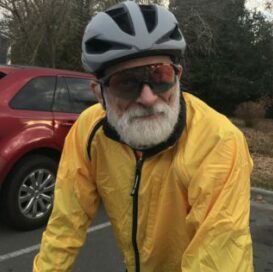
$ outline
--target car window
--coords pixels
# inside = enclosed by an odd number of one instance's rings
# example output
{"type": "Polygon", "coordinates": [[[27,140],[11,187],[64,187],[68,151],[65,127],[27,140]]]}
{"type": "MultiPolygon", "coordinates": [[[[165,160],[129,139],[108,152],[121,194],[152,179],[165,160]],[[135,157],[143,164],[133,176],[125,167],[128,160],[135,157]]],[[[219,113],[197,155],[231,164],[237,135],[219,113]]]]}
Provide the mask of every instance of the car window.
{"type": "Polygon", "coordinates": [[[90,80],[86,79],[74,78],[70,78],[66,77],[65,80],[67,84],[70,98],[73,104],[73,109],[76,113],[80,113],[81,112],[88,107],[96,103],[97,103],[97,101],[95,97],[91,91],[90,82],[90,80]]]}
{"type": "Polygon", "coordinates": [[[14,109],[36,110],[39,111],[51,111],[51,109],[56,80],[55,77],[39,77],[34,79],[33,79],[24,86],[15,96],[11,101],[10,106],[14,109]]]}
{"type": "Polygon", "coordinates": [[[58,77],[57,82],[57,84],[55,94],[53,109],[53,111],[58,112],[73,112],[72,107],[72,102],[69,96],[69,94],[66,82],[65,81],[62,77],[58,77]]]}
{"type": "Polygon", "coordinates": [[[57,86],[56,90],[55,95],[53,110],[57,112],[79,113],[88,107],[98,102],[95,97],[92,93],[90,89],[90,80],[87,79],[63,77],[59,77],[57,82],[57,86]]]}

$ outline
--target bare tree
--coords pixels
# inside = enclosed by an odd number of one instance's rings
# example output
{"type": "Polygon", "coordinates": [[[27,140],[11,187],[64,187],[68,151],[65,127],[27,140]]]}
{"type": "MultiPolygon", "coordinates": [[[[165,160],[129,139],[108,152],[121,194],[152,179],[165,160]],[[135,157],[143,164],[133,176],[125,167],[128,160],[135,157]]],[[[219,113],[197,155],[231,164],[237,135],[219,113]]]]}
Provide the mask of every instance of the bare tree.
{"type": "Polygon", "coordinates": [[[65,19],[69,13],[70,7],[69,1],[65,0],[46,0],[0,0],[0,6],[6,11],[4,14],[4,27],[6,34],[11,41],[12,50],[11,51],[13,61],[26,63],[31,65],[33,64],[46,63],[48,66],[55,67],[55,61],[57,44],[62,44],[62,34],[68,27],[68,23],[65,19]]]}
{"type": "Polygon", "coordinates": [[[79,32],[78,28],[80,25],[82,34],[84,27],[80,22],[85,18],[84,26],[91,16],[83,16],[83,12],[90,14],[90,8],[94,1],[58,0],[0,0],[0,6],[4,11],[4,17],[2,21],[0,31],[4,32],[9,38],[11,42],[11,52],[12,62],[47,66],[56,67],[57,54],[63,51],[71,38],[75,32],[79,32]],[[88,11],[84,10],[85,7],[88,11]]]}
{"type": "Polygon", "coordinates": [[[228,8],[230,5],[237,6],[239,11],[243,11],[244,0],[228,0],[224,1],[220,0],[169,0],[169,7],[176,15],[181,25],[183,32],[186,37],[188,46],[188,51],[193,54],[197,52],[207,55],[214,54],[217,49],[217,35],[223,21],[231,20],[234,15],[237,19],[239,14],[232,14],[232,10],[228,14],[228,8]]]}
{"type": "MultiPolygon", "coordinates": [[[[0,33],[4,33],[9,39],[11,44],[11,63],[45,66],[52,67],[73,69],[77,70],[82,69],[80,57],[81,51],[81,41],[85,26],[94,14],[122,1],[122,0],[23,0],[0,0],[0,6],[4,11],[4,16],[1,20],[0,29],[0,33]]],[[[140,0],[135,2],[148,4],[149,3],[155,3],[162,4],[164,0],[158,0],[150,1],[140,0]]]]}

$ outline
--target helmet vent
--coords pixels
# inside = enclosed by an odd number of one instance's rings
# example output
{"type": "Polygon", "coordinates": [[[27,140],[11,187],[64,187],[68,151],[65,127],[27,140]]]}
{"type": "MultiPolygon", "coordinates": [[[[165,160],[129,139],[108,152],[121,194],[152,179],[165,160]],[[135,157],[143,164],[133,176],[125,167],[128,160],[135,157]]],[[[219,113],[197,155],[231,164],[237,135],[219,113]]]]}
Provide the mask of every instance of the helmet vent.
{"type": "Polygon", "coordinates": [[[120,8],[110,9],[106,11],[105,12],[114,20],[121,30],[130,35],[135,35],[134,29],[131,21],[128,15],[128,14],[127,10],[123,7],[118,7],[120,8]]]}
{"type": "Polygon", "coordinates": [[[182,38],[181,31],[180,33],[179,29],[177,24],[171,33],[169,37],[171,38],[169,39],[177,40],[181,40],[182,38]]]}
{"type": "Polygon", "coordinates": [[[150,33],[155,29],[157,21],[156,20],[156,11],[155,6],[151,5],[139,5],[140,8],[144,18],[148,32],[150,33]]]}
{"type": "Polygon", "coordinates": [[[181,32],[179,30],[177,25],[176,24],[175,28],[165,35],[160,38],[156,43],[159,44],[172,40],[175,40],[180,41],[182,38],[181,32]]]}
{"type": "Polygon", "coordinates": [[[129,47],[123,44],[112,42],[110,42],[98,39],[89,39],[85,44],[86,48],[86,52],[89,54],[101,54],[111,50],[130,49],[132,47],[129,47]]]}

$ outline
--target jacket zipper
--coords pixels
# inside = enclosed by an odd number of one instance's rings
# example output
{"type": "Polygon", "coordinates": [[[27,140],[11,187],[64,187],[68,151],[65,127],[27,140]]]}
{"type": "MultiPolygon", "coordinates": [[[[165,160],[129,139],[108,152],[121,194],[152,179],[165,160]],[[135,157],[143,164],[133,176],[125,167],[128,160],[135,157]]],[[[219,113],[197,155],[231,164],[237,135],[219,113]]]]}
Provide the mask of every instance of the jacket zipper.
{"type": "Polygon", "coordinates": [[[132,232],[132,242],[134,250],[135,256],[135,272],[140,272],[140,259],[138,247],[137,242],[137,235],[138,215],[138,192],[141,176],[141,171],[144,159],[141,155],[137,160],[135,176],[135,178],[131,195],[133,198],[133,213],[132,232]]]}

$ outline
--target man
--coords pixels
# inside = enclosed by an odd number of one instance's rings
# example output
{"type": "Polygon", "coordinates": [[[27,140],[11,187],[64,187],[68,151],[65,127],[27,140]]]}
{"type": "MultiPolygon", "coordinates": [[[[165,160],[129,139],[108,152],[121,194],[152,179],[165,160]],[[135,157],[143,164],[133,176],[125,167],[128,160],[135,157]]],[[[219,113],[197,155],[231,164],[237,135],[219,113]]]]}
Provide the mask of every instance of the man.
{"type": "Polygon", "coordinates": [[[127,272],[207,272],[211,271],[246,272],[252,271],[252,248],[249,227],[249,208],[250,188],[249,181],[252,163],[244,137],[227,119],[193,96],[179,91],[179,80],[183,71],[178,61],[185,48],[185,42],[172,13],[162,7],[155,5],[141,6],[130,0],[98,14],[88,24],[84,35],[82,58],[85,69],[97,75],[99,84],[93,84],[93,90],[100,103],[83,112],[67,136],[59,168],[55,192],[54,208],[42,241],[40,252],[34,260],[34,271],[71,271],[78,251],[85,239],[87,230],[97,210],[99,199],[103,202],[112,224],[115,236],[124,256],[127,272]]]}

